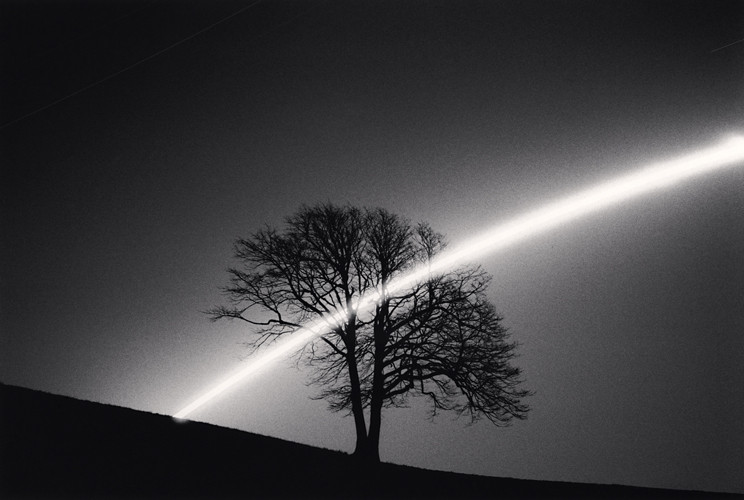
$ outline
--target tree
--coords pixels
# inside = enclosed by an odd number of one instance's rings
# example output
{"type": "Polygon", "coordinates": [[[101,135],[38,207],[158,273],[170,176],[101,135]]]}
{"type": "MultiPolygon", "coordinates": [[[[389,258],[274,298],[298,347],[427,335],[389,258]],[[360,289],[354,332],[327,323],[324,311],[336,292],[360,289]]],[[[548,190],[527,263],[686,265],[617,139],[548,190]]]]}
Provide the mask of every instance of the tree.
{"type": "Polygon", "coordinates": [[[354,419],[356,431],[355,456],[378,463],[383,408],[404,405],[411,394],[429,397],[432,417],[444,409],[467,415],[473,422],[483,417],[500,426],[525,417],[529,408],[521,401],[529,392],[520,388],[520,369],[510,364],[516,350],[485,292],[491,278],[477,266],[463,266],[428,278],[404,289],[388,292],[387,283],[417,266],[424,265],[445,248],[444,237],[425,224],[414,225],[387,210],[324,204],[303,208],[287,219],[283,232],[269,227],[235,243],[235,255],[241,266],[229,269],[230,283],[223,290],[230,304],[207,311],[213,320],[224,318],[242,320],[255,328],[252,344],[256,347],[292,332],[308,321],[342,312],[343,321],[336,321],[325,334],[305,346],[299,355],[315,369],[312,382],[322,387],[319,397],[327,400],[331,410],[348,412],[354,419]],[[377,294],[372,307],[356,310],[359,299],[367,294],[377,294]]]}

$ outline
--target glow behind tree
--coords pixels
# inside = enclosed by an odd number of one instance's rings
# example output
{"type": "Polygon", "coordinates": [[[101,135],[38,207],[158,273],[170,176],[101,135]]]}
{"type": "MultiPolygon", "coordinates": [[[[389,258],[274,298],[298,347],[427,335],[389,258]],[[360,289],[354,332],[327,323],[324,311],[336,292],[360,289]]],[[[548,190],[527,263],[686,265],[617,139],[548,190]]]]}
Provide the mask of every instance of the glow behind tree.
{"type": "MultiPolygon", "coordinates": [[[[523,240],[584,216],[632,199],[638,196],[669,187],[692,178],[724,168],[744,165],[744,137],[736,136],[718,145],[697,151],[682,157],[650,165],[624,176],[600,184],[572,195],[547,204],[535,210],[496,226],[463,242],[453,249],[443,253],[427,265],[417,268],[391,281],[385,291],[375,291],[365,294],[356,305],[356,309],[362,311],[372,306],[379,298],[380,293],[393,293],[425,279],[431,274],[436,274],[464,262],[504,249],[523,240]]],[[[177,419],[182,419],[227,390],[328,331],[331,324],[344,321],[346,313],[342,311],[331,316],[320,319],[275,342],[272,346],[251,358],[246,365],[172,416],[177,419]]]]}

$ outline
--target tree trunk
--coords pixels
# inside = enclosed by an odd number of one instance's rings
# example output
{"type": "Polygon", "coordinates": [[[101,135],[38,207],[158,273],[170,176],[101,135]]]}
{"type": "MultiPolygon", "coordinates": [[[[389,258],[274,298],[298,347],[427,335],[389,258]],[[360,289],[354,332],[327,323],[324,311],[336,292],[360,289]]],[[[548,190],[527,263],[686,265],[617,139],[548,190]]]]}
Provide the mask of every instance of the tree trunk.
{"type": "Polygon", "coordinates": [[[380,400],[380,404],[372,404],[370,411],[370,426],[367,445],[368,449],[366,455],[366,457],[369,462],[376,463],[380,463],[379,444],[382,419],[382,405],[380,400]]]}
{"type": "Polygon", "coordinates": [[[356,344],[355,339],[355,332],[351,331],[348,336],[350,340],[346,342],[347,354],[347,362],[351,392],[352,411],[354,419],[356,432],[356,443],[354,453],[355,456],[361,456],[366,454],[368,447],[368,442],[367,431],[364,414],[364,410],[362,402],[360,382],[356,360],[355,349],[356,344]]]}
{"type": "Polygon", "coordinates": [[[382,411],[384,395],[384,381],[383,374],[384,370],[383,361],[383,354],[385,343],[382,339],[376,340],[375,358],[373,370],[373,384],[370,405],[370,424],[368,438],[368,460],[375,463],[380,463],[379,444],[382,421],[382,411]]]}
{"type": "Polygon", "coordinates": [[[385,324],[389,312],[387,300],[380,307],[374,327],[375,347],[373,373],[373,382],[370,405],[370,424],[368,438],[368,442],[367,461],[374,463],[380,463],[379,444],[382,421],[382,410],[384,399],[384,353],[387,342],[387,337],[385,329],[385,324]]]}
{"type": "Polygon", "coordinates": [[[352,410],[355,422],[356,436],[356,442],[354,455],[360,456],[366,454],[368,447],[368,439],[366,426],[363,407],[361,399],[361,393],[359,379],[356,365],[350,366],[349,369],[350,375],[352,406],[352,410]]]}

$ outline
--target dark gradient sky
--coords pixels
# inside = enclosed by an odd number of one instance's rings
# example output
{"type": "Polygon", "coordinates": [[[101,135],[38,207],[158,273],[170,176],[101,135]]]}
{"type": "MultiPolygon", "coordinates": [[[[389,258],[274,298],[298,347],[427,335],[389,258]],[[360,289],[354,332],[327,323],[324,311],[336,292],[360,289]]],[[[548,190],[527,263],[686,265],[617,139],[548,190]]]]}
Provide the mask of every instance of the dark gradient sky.
{"type": "MultiPolygon", "coordinates": [[[[211,323],[200,311],[219,303],[234,240],[268,223],[278,224],[302,204],[322,201],[384,207],[417,221],[425,219],[455,242],[545,201],[643,165],[710,145],[744,129],[744,43],[713,51],[744,37],[744,3],[715,1],[295,2],[265,0],[207,31],[48,108],[2,128],[2,296],[0,381],[170,415],[241,364],[247,332],[239,324],[211,323]]],[[[735,168],[654,194],[533,239],[481,262],[495,276],[490,295],[520,346],[526,387],[535,391],[529,419],[502,430],[484,422],[470,427],[446,414],[430,422],[420,401],[384,415],[382,459],[421,466],[491,475],[744,492],[744,168],[735,168]]],[[[2,123],[8,123],[131,66],[239,10],[250,2],[2,2],[2,123]]],[[[194,414],[192,418],[349,452],[353,446],[353,422],[327,411],[303,382],[307,373],[287,360],[194,414]]]]}

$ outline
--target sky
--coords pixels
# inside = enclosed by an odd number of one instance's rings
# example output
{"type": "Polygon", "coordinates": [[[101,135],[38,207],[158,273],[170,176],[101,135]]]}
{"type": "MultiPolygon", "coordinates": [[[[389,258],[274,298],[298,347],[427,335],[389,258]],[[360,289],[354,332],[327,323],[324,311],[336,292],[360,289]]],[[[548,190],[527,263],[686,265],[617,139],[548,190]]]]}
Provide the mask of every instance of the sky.
{"type": "MultiPolygon", "coordinates": [[[[53,2],[0,1],[1,48],[2,248],[0,272],[0,382],[171,415],[246,362],[248,331],[240,324],[212,322],[201,312],[221,302],[234,240],[269,224],[278,226],[302,204],[323,202],[385,208],[415,221],[427,221],[453,244],[543,203],[642,166],[708,147],[744,130],[744,42],[744,2],[707,0],[517,1],[385,1],[53,2]]],[[[534,391],[529,418],[502,429],[483,421],[472,426],[445,413],[430,422],[423,399],[384,414],[381,454],[384,461],[493,476],[624,484],[744,493],[744,220],[744,168],[732,168],[649,195],[551,231],[478,261],[494,278],[488,294],[519,346],[525,388],[534,391]]],[[[354,443],[353,420],[328,411],[305,383],[310,372],[288,358],[194,413],[189,418],[351,453],[354,443]]]]}

